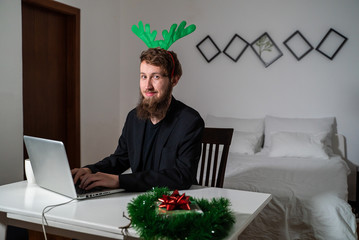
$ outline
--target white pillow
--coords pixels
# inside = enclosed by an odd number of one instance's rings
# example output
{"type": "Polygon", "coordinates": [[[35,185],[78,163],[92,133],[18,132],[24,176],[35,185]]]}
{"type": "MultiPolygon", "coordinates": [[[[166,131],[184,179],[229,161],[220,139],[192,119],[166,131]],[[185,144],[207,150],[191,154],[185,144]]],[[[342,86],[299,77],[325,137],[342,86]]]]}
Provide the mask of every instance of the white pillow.
{"type": "Polygon", "coordinates": [[[219,117],[211,115],[207,115],[205,122],[207,127],[224,128],[233,128],[234,132],[230,149],[229,151],[244,154],[253,154],[259,151],[262,145],[263,140],[264,124],[264,119],[247,119],[239,118],[223,117],[219,117]]]}
{"type": "Polygon", "coordinates": [[[320,118],[284,118],[269,116],[265,116],[265,136],[264,147],[271,147],[271,135],[278,132],[297,132],[313,134],[313,135],[326,133],[327,134],[323,142],[330,152],[332,148],[332,138],[334,129],[335,119],[334,117],[320,118]]]}
{"type": "Polygon", "coordinates": [[[232,142],[229,151],[235,153],[250,155],[252,155],[257,152],[261,145],[262,141],[262,134],[258,133],[250,133],[246,132],[234,131],[232,139],[232,142]]]}
{"type": "Polygon", "coordinates": [[[269,154],[270,157],[285,157],[316,158],[327,159],[329,158],[322,141],[325,139],[326,133],[322,134],[310,134],[306,133],[286,132],[278,132],[271,135],[271,144],[269,154]]]}
{"type": "Polygon", "coordinates": [[[263,134],[264,130],[264,119],[249,119],[237,118],[223,117],[219,117],[211,115],[207,115],[206,117],[205,124],[206,122],[206,127],[215,127],[232,128],[236,131],[245,132],[259,133],[263,134]]]}

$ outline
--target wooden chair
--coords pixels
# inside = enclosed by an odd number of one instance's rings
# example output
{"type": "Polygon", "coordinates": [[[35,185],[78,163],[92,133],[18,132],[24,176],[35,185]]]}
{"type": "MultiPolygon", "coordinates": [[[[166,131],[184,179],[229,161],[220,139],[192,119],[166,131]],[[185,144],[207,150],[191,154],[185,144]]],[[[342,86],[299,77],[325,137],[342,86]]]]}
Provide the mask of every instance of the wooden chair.
{"type": "Polygon", "coordinates": [[[206,186],[214,187],[223,188],[226,166],[228,155],[234,129],[232,128],[205,128],[204,131],[202,141],[202,156],[200,160],[199,167],[200,170],[198,179],[199,185],[206,186]]]}

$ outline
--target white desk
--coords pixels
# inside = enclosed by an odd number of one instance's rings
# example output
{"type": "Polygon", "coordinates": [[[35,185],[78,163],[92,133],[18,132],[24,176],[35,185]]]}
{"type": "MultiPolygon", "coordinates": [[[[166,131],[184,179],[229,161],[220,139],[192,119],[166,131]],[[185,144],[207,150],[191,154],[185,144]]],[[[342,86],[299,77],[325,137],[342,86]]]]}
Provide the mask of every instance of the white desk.
{"type": "MultiPolygon", "coordinates": [[[[127,203],[141,193],[120,193],[92,199],[75,201],[68,204],[53,209],[45,215],[49,225],[45,230],[49,233],[79,239],[125,239],[118,227],[127,225],[130,221],[123,217],[123,211],[128,217],[127,208],[127,203]]],[[[5,240],[7,224],[34,230],[42,231],[41,226],[41,214],[44,207],[69,201],[70,199],[66,197],[41,188],[34,184],[29,184],[26,181],[0,186],[0,240],[5,240]]],[[[201,188],[196,186],[188,190],[180,191],[180,194],[185,193],[189,196],[200,198],[224,197],[229,199],[233,203],[231,207],[236,217],[236,221],[234,226],[226,239],[237,239],[238,236],[268,203],[271,199],[271,194],[258,193],[235,190],[215,188],[201,188]]],[[[138,236],[133,228],[129,228],[128,236],[138,236]]]]}

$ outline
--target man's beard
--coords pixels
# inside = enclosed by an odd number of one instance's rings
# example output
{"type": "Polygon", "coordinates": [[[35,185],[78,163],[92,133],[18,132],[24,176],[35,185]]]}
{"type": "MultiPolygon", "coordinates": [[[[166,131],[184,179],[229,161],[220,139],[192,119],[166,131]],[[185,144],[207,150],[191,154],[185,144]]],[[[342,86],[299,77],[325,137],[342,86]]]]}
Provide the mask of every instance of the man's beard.
{"type": "Polygon", "coordinates": [[[137,112],[137,117],[140,119],[144,120],[149,119],[152,117],[162,120],[166,115],[169,106],[168,105],[170,101],[172,90],[173,88],[171,84],[168,84],[168,86],[164,94],[160,99],[152,98],[147,98],[149,99],[144,98],[140,90],[140,97],[139,102],[136,108],[137,112]]]}

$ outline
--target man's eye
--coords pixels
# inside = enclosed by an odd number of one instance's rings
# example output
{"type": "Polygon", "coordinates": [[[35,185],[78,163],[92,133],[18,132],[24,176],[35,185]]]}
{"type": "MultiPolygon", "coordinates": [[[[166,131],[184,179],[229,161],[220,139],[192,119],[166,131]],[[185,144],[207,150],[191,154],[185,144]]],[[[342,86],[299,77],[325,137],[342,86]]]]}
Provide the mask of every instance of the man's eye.
{"type": "Polygon", "coordinates": [[[140,75],[141,80],[142,79],[146,79],[147,77],[144,75],[140,75]]]}
{"type": "Polygon", "coordinates": [[[160,79],[161,76],[159,75],[155,75],[154,74],[153,79],[157,80],[160,79]]]}

